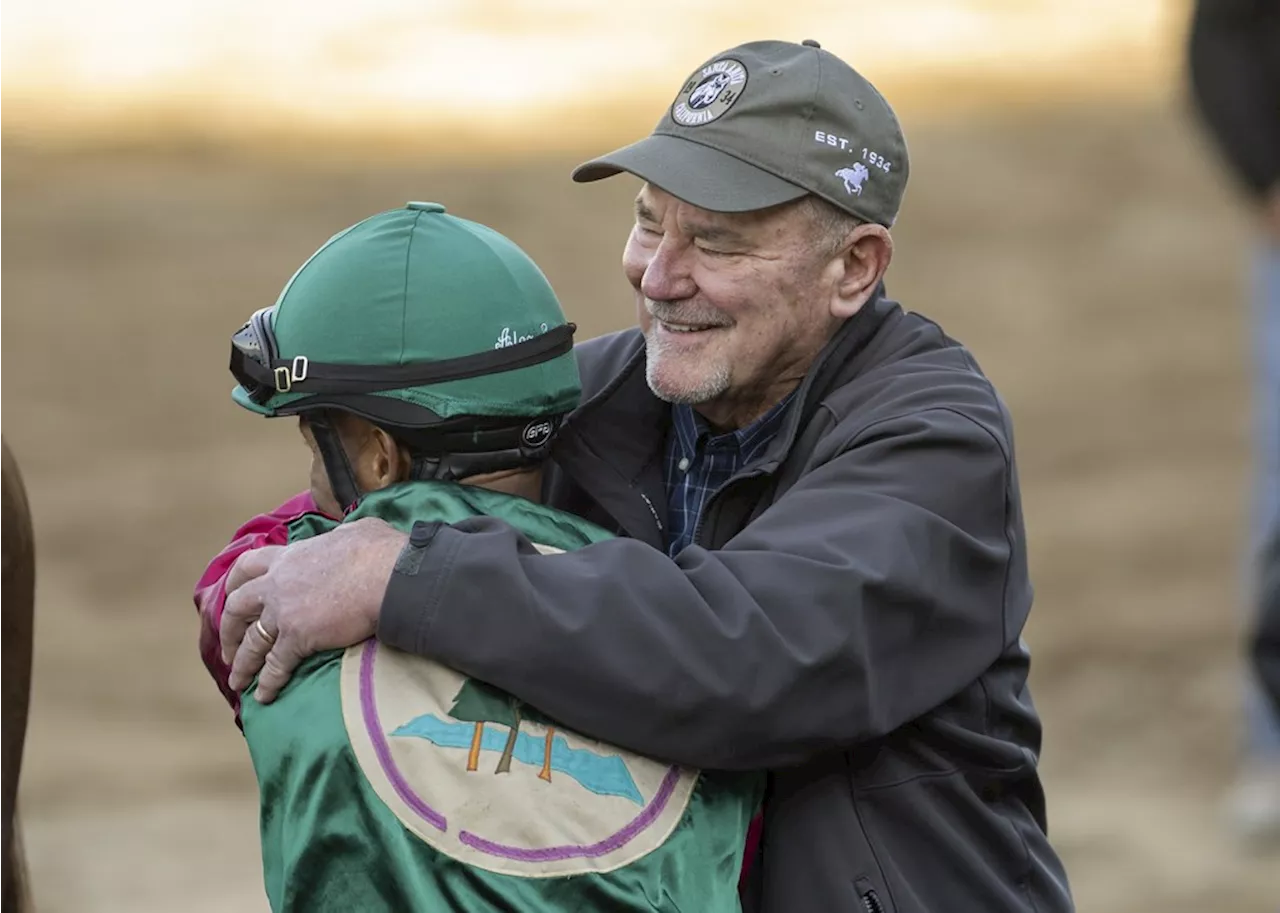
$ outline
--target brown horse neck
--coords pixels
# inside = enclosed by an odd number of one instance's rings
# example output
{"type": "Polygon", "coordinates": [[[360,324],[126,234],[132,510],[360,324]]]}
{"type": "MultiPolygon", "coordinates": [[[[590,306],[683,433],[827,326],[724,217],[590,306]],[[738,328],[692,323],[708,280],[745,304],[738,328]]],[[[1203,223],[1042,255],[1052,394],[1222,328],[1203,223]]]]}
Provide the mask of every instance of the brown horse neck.
{"type": "Polygon", "coordinates": [[[29,910],[28,879],[15,812],[28,713],[32,658],[35,571],[33,527],[24,482],[17,463],[6,441],[0,438],[3,462],[0,519],[3,530],[2,592],[0,598],[0,740],[2,746],[3,834],[0,863],[2,906],[3,913],[29,910]]]}

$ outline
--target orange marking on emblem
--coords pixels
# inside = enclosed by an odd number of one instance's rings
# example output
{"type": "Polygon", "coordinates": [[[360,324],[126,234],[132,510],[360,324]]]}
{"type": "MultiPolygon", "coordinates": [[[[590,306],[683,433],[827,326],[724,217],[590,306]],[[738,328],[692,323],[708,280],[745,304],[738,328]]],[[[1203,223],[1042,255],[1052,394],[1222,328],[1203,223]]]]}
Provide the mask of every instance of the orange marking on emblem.
{"type": "Polygon", "coordinates": [[[549,726],[545,737],[544,758],[544,763],[538,777],[548,782],[551,782],[551,771],[552,741],[555,730],[549,726]]]}
{"type": "Polygon", "coordinates": [[[484,729],[484,722],[476,722],[467,762],[467,771],[474,771],[478,769],[478,763],[480,755],[484,729]]]}

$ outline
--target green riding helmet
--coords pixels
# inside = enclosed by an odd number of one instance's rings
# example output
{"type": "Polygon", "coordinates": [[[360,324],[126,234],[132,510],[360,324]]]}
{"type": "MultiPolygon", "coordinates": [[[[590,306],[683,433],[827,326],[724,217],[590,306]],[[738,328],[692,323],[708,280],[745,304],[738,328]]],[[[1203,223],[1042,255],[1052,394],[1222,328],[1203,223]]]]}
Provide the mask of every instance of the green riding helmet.
{"type": "Polygon", "coordinates": [[[323,417],[328,410],[350,411],[388,430],[415,454],[415,477],[449,479],[532,463],[544,458],[562,417],[579,403],[581,388],[572,345],[573,330],[543,273],[517,245],[489,227],[447,214],[440,203],[409,203],[405,208],[377,214],[335,235],[308,259],[287,283],[274,306],[256,312],[232,338],[231,370],[238,383],[231,396],[240,406],[267,417],[308,413],[337,496],[347,507],[359,497],[345,454],[323,417]]]}

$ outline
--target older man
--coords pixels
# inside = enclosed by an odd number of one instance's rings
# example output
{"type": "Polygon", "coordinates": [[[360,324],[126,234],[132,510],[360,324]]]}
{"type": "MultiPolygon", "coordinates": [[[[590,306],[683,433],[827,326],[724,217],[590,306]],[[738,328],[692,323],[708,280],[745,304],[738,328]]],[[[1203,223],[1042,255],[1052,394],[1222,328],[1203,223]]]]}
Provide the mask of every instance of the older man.
{"type": "Polygon", "coordinates": [[[590,181],[627,171],[642,179],[623,267],[634,290],[640,327],[578,346],[585,402],[563,425],[545,490],[549,502],[625,535],[566,555],[539,556],[512,527],[490,518],[422,528],[411,540],[378,522],[355,523],[348,533],[247,555],[236,568],[222,628],[224,654],[239,652],[237,686],[262,667],[257,694],[269,701],[304,655],[370,637],[431,658],[500,687],[589,735],[693,767],[771,771],[762,829],[743,893],[745,909],[765,911],[1056,911],[1072,909],[1064,872],[1046,838],[1044,798],[1036,770],[1041,728],[1027,691],[1028,653],[1020,638],[1032,601],[1009,415],[967,351],[933,324],[886,298],[882,282],[893,252],[890,232],[908,179],[907,151],[895,114],[871,84],[816,43],[750,43],[717,55],[691,73],[652,136],[578,168],[575,180],[590,181]]]}

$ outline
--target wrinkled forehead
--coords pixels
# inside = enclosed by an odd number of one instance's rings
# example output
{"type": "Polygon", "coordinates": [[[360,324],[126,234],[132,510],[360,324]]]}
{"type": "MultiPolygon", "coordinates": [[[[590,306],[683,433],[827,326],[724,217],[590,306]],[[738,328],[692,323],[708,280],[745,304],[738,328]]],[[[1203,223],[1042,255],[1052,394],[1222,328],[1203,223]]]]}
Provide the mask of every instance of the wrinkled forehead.
{"type": "Polygon", "coordinates": [[[742,212],[718,212],[704,209],[681,199],[654,185],[645,182],[634,201],[637,220],[661,224],[671,223],[682,231],[698,234],[738,235],[745,239],[774,234],[795,224],[800,201],[791,201],[764,209],[742,212]]]}

